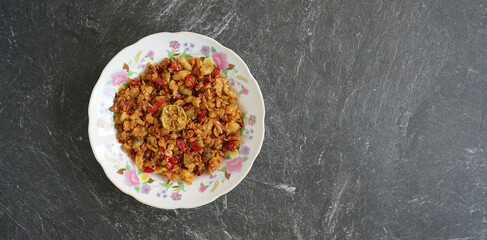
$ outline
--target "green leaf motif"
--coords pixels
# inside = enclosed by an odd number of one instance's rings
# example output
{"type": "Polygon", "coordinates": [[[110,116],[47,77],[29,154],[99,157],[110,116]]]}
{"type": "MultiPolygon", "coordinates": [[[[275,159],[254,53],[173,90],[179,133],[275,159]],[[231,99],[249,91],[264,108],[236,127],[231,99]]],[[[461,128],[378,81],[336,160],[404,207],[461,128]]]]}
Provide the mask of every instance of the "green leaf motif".
{"type": "Polygon", "coordinates": [[[246,156],[243,158],[243,160],[244,162],[250,158],[246,156]]]}
{"type": "Polygon", "coordinates": [[[168,54],[168,57],[175,60],[175,58],[172,53],[171,51],[167,50],[168,54]]]}
{"type": "Polygon", "coordinates": [[[245,128],[242,127],[240,130],[240,136],[242,136],[245,129],[245,128]]]}
{"type": "Polygon", "coordinates": [[[129,65],[133,64],[133,62],[134,61],[130,60],[128,62],[129,65]]]}
{"type": "Polygon", "coordinates": [[[228,70],[226,69],[224,69],[222,70],[225,75],[229,74],[228,73],[228,70]]]}
{"type": "Polygon", "coordinates": [[[105,85],[108,86],[110,86],[110,81],[107,81],[105,85]]]}
{"type": "Polygon", "coordinates": [[[216,50],[212,45],[211,50],[211,52],[216,52],[216,50]]]}
{"type": "Polygon", "coordinates": [[[143,172],[142,171],[141,169],[137,169],[137,175],[139,175],[143,172]]]}
{"type": "Polygon", "coordinates": [[[187,58],[191,58],[193,57],[185,52],[187,51],[185,51],[180,55],[186,57],[187,58]]]}
{"type": "Polygon", "coordinates": [[[225,172],[227,171],[226,167],[224,167],[218,171],[225,172]]]}
{"type": "Polygon", "coordinates": [[[238,70],[237,69],[233,69],[234,73],[237,74],[238,72],[238,70]]]}
{"type": "Polygon", "coordinates": [[[209,58],[209,54],[208,53],[205,57],[205,58],[209,58]]]}
{"type": "Polygon", "coordinates": [[[125,167],[126,170],[130,170],[131,168],[129,164],[127,163],[125,167]]]}
{"type": "Polygon", "coordinates": [[[140,187],[135,187],[136,192],[139,193],[140,191],[140,187]]]}
{"type": "Polygon", "coordinates": [[[180,188],[183,192],[184,190],[185,192],[184,185],[182,182],[178,182],[179,189],[180,188]]]}
{"type": "Polygon", "coordinates": [[[128,76],[130,76],[136,73],[132,71],[129,71],[128,74],[128,76]]]}
{"type": "Polygon", "coordinates": [[[160,183],[160,185],[164,187],[165,189],[166,187],[166,191],[174,184],[172,183],[169,184],[165,183],[160,183]]]}
{"type": "Polygon", "coordinates": [[[128,82],[126,82],[122,84],[124,87],[128,88],[130,85],[128,82]]]}

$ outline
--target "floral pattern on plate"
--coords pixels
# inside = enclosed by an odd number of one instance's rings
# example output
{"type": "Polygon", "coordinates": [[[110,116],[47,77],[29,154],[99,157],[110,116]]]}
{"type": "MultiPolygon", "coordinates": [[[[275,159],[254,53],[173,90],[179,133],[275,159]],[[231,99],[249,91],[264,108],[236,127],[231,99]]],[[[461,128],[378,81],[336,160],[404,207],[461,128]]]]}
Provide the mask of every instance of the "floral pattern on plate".
{"type": "Polygon", "coordinates": [[[172,182],[166,183],[166,177],[159,174],[149,173],[136,168],[135,164],[122,150],[115,137],[115,130],[113,120],[113,113],[108,110],[111,105],[116,92],[124,85],[128,86],[127,79],[136,77],[146,69],[148,61],[158,62],[167,57],[174,59],[180,56],[191,57],[204,57],[205,62],[212,64],[220,69],[220,74],[229,79],[231,85],[240,96],[245,98],[253,94],[254,88],[257,92],[253,95],[262,98],[257,85],[249,86],[248,75],[254,81],[247,69],[246,74],[241,74],[238,65],[233,62],[236,58],[228,56],[235,53],[230,51],[204,41],[193,41],[189,38],[166,39],[167,45],[159,47],[141,46],[130,51],[133,55],[125,54],[119,60],[117,65],[110,63],[107,67],[111,66],[108,72],[99,77],[103,84],[95,86],[90,104],[90,125],[89,129],[90,141],[98,144],[91,144],[98,160],[104,168],[107,175],[120,189],[147,204],[162,208],[174,208],[198,205],[195,201],[204,201],[203,204],[207,203],[234,187],[243,178],[250,168],[262,141],[255,141],[254,135],[258,131],[255,127],[263,129],[263,125],[258,127],[259,114],[264,112],[254,111],[252,104],[241,103],[245,126],[239,131],[242,136],[242,144],[239,150],[227,154],[219,169],[211,174],[205,174],[196,178],[192,185],[181,182],[172,182]],[[208,195],[207,199],[195,196],[199,194],[208,195]],[[231,186],[222,187],[231,182],[231,186]],[[99,93],[94,91],[100,88],[99,93]],[[252,159],[249,157],[254,153],[252,159]]]}

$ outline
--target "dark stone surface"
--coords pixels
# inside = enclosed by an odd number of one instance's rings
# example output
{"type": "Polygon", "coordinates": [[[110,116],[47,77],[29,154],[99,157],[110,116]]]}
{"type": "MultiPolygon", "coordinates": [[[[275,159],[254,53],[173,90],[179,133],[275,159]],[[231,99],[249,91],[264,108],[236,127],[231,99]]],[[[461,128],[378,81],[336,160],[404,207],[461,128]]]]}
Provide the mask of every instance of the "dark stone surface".
{"type": "Polygon", "coordinates": [[[0,1],[0,64],[3,70],[0,97],[1,164],[0,171],[0,237],[10,239],[136,238],[159,239],[438,239],[487,239],[487,4],[483,1],[314,1],[204,2],[124,1],[86,3],[75,1],[0,1]],[[237,52],[247,63],[261,87],[266,105],[266,132],[263,148],[251,171],[244,181],[230,193],[205,206],[187,210],[163,210],[145,206],[116,188],[107,178],[92,154],[87,133],[87,108],[91,91],[103,68],[114,55],[124,47],[147,35],[163,31],[192,31],[210,36],[237,52]]]}

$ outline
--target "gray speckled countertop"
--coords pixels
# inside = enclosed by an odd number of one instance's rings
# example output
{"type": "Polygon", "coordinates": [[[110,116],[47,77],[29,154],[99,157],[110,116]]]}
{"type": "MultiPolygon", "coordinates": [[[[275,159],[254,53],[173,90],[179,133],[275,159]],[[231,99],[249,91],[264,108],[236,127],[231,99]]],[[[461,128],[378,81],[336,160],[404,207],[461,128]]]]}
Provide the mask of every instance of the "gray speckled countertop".
{"type": "Polygon", "coordinates": [[[53,0],[49,1],[1,1],[0,6],[0,64],[3,70],[0,97],[1,166],[0,171],[0,237],[10,239],[89,239],[95,238],[112,239],[458,239],[487,239],[487,4],[482,1],[317,1],[258,1],[213,2],[119,1],[92,3],[53,0]],[[232,49],[244,59],[261,87],[266,107],[266,133],[262,150],[248,176],[230,193],[203,207],[184,210],[161,210],[144,205],[117,189],[107,178],[92,153],[87,134],[87,107],[91,91],[103,68],[118,51],[148,34],[163,32],[191,31],[211,37],[232,49]]]}

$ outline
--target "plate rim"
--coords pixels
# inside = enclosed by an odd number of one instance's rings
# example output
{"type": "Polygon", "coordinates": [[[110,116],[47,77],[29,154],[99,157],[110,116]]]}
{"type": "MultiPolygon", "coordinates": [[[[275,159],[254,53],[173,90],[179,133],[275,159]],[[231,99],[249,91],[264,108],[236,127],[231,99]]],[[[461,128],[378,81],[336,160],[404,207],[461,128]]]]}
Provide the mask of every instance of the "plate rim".
{"type": "Polygon", "coordinates": [[[132,197],[138,201],[144,204],[155,208],[171,210],[172,209],[186,209],[195,208],[206,205],[214,201],[220,197],[228,193],[240,184],[250,171],[261,150],[265,135],[265,108],[264,99],[259,84],[252,74],[244,60],[232,50],[224,46],[216,40],[207,36],[197,33],[181,31],[183,32],[160,32],[151,34],[141,38],[132,44],[125,47],[112,57],[110,61],[105,66],[92,89],[88,106],[88,136],[92,152],[100,166],[101,166],[106,176],[115,186],[117,188],[124,193],[132,197]],[[233,54],[237,59],[243,63],[244,70],[248,73],[251,78],[257,85],[258,94],[260,97],[259,101],[261,102],[262,118],[261,125],[262,123],[262,131],[260,140],[255,157],[250,161],[250,165],[246,171],[233,184],[229,185],[228,189],[212,197],[210,197],[205,201],[196,204],[170,207],[166,207],[158,206],[152,203],[144,201],[133,194],[120,187],[110,176],[94,150],[94,146],[92,140],[90,128],[91,124],[90,111],[94,96],[94,92],[95,90],[101,82],[101,78],[104,74],[110,64],[123,52],[147,38],[159,35],[176,35],[179,34],[188,34],[203,38],[213,42],[221,48],[233,54]]]}

